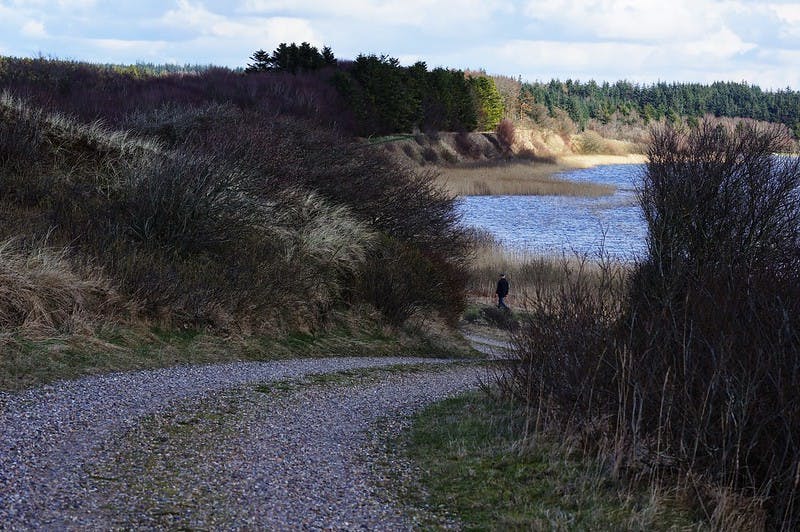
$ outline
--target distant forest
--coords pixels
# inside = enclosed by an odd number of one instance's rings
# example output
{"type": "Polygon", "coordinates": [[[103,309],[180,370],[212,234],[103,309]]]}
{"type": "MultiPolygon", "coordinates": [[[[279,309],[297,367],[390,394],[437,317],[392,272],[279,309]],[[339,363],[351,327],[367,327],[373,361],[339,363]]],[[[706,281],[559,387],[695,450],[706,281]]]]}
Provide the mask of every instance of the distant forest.
{"type": "MultiPolygon", "coordinates": [[[[0,58],[0,86],[37,94],[38,101],[47,100],[41,92],[56,89],[60,100],[80,85],[82,79],[97,76],[96,69],[100,68],[107,72],[105,89],[113,91],[119,82],[111,81],[114,75],[138,80],[141,91],[168,90],[168,76],[181,75],[241,77],[243,81],[227,83],[219,98],[226,94],[235,99],[252,98],[253,93],[228,94],[235,85],[246,91],[249,77],[268,78],[255,85],[298,95],[308,100],[301,105],[314,109],[318,119],[353,135],[370,136],[419,131],[492,131],[504,117],[518,123],[556,124],[563,132],[578,131],[608,124],[619,126],[644,126],[653,121],[693,121],[708,114],[720,117],[738,117],[785,124],[800,139],[800,92],[791,90],[765,91],[754,85],[733,82],[636,84],[627,81],[605,82],[566,80],[527,82],[507,76],[489,75],[485,72],[437,68],[430,70],[424,61],[403,67],[398,59],[385,55],[360,55],[354,60],[338,60],[328,46],[319,50],[308,43],[283,43],[272,52],[261,50],[254,52],[246,69],[234,69],[197,65],[187,66],[140,64],[130,66],[85,64],[41,59],[0,58]]],[[[133,89],[128,82],[125,90],[133,89]]]]}
{"type": "Polygon", "coordinates": [[[519,96],[522,103],[542,103],[550,112],[559,108],[567,112],[571,119],[582,127],[592,118],[605,123],[615,115],[634,116],[647,121],[665,118],[673,121],[680,117],[695,118],[710,114],[720,117],[740,117],[786,124],[800,137],[800,92],[787,89],[775,92],[762,91],[759,87],[745,83],[717,82],[707,85],[696,83],[659,83],[651,85],[639,85],[624,81],[613,83],[580,82],[567,79],[563,82],[558,80],[521,84],[519,96]]]}

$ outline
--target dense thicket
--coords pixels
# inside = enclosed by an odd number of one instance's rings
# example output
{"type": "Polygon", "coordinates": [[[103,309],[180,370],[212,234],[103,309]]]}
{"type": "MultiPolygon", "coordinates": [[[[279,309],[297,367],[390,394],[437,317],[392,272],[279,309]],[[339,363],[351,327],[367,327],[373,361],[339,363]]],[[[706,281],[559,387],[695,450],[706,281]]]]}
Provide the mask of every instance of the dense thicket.
{"type": "Polygon", "coordinates": [[[0,88],[8,91],[0,106],[0,235],[34,246],[46,236],[51,247],[69,246],[71,260],[99,265],[123,295],[140,303],[147,315],[192,324],[247,328],[284,321],[312,326],[325,320],[331,309],[361,302],[371,303],[398,323],[424,307],[452,318],[460,311],[463,295],[461,272],[465,241],[456,224],[452,201],[433,186],[431,176],[402,167],[330,127],[341,101],[335,89],[317,76],[284,74],[248,75],[215,68],[198,73],[155,76],[81,64],[40,60],[3,60],[0,64],[0,88]],[[400,289],[392,284],[404,279],[421,280],[400,289]],[[370,279],[391,285],[381,293],[370,279]]]}
{"type": "MultiPolygon", "coordinates": [[[[491,124],[494,114],[485,119],[488,91],[481,92],[475,89],[478,85],[461,71],[438,68],[430,72],[423,61],[408,67],[402,67],[397,59],[385,56],[359,55],[353,63],[345,63],[335,79],[335,83],[358,117],[358,133],[364,135],[409,132],[414,129],[431,130],[470,131],[477,128],[490,129],[497,123],[491,124]]],[[[481,81],[488,87],[493,87],[493,80],[484,76],[481,81]]]]}
{"type": "Polygon", "coordinates": [[[686,474],[697,489],[699,477],[712,487],[700,497],[711,499],[716,528],[727,529],[720,487],[753,497],[753,512],[762,508],[767,530],[796,530],[800,522],[798,475],[800,468],[800,270],[800,157],[774,155],[788,150],[790,136],[784,126],[705,121],[689,131],[668,126],[654,131],[640,199],[648,229],[647,253],[629,276],[605,263],[599,282],[579,272],[567,276],[562,286],[553,292],[539,294],[515,338],[521,360],[500,380],[508,392],[528,404],[538,420],[555,422],[585,436],[589,445],[607,445],[617,471],[686,474]]]}
{"type": "Polygon", "coordinates": [[[800,524],[799,477],[800,469],[800,389],[796,386],[800,373],[800,209],[797,202],[800,185],[800,158],[774,154],[788,151],[790,139],[784,127],[741,124],[734,129],[707,122],[688,132],[669,127],[655,131],[640,198],[648,228],[648,255],[635,272],[631,287],[629,308],[632,387],[626,400],[639,402],[637,429],[641,435],[661,434],[663,449],[717,481],[749,494],[767,496],[771,529],[796,529],[800,524]]]}
{"type": "Polygon", "coordinates": [[[690,83],[635,84],[625,81],[599,83],[574,81],[525,82],[511,77],[440,68],[430,70],[423,61],[404,67],[397,59],[384,55],[360,55],[353,61],[338,61],[330,48],[319,49],[307,43],[280,44],[273,52],[255,51],[246,70],[250,75],[222,68],[196,66],[178,67],[167,65],[93,66],[77,63],[0,58],[0,83],[44,105],[53,98],[72,113],[84,113],[80,118],[113,120],[132,111],[123,94],[132,91],[137,106],[143,98],[162,103],[172,100],[200,102],[232,102],[241,106],[258,106],[268,100],[279,114],[287,111],[326,122],[352,134],[365,136],[414,131],[456,131],[493,130],[503,117],[516,121],[529,119],[565,134],[607,123],[642,126],[654,121],[688,118],[691,123],[704,116],[753,118],[760,121],[782,123],[800,137],[800,92],[790,90],[766,91],[747,83],[716,82],[709,85],[690,83]],[[70,104],[70,99],[88,99],[93,103],[70,104]]]}
{"type": "Polygon", "coordinates": [[[291,74],[278,72],[267,75],[248,75],[225,68],[212,67],[186,72],[163,71],[146,65],[122,66],[97,66],[79,62],[8,58],[0,58],[0,87],[44,110],[65,113],[87,122],[99,120],[111,128],[122,127],[129,117],[156,109],[195,109],[209,104],[230,105],[270,116],[285,115],[308,119],[324,127],[336,125],[346,129],[352,122],[352,115],[334,87],[329,82],[325,72],[291,74]]]}
{"type": "Polygon", "coordinates": [[[407,67],[401,65],[398,59],[383,55],[360,55],[353,61],[337,61],[329,47],[320,51],[307,43],[288,45],[284,42],[270,54],[261,49],[255,52],[247,69],[247,73],[270,72],[306,72],[337,66],[331,80],[347,103],[350,110],[357,118],[354,133],[365,136],[422,130],[427,131],[455,131],[492,130],[503,117],[503,101],[498,92],[493,79],[482,72],[466,74],[462,71],[437,68],[429,71],[425,62],[419,62],[407,67]]]}

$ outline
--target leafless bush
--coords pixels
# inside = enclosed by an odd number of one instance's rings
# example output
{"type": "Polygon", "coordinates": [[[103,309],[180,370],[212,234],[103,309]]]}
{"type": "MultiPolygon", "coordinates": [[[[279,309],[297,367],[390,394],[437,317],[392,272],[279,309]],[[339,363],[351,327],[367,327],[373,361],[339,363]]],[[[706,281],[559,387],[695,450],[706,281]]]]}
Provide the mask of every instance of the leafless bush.
{"type": "Polygon", "coordinates": [[[514,123],[505,117],[498,125],[496,129],[497,138],[502,148],[503,152],[509,152],[515,141],[515,128],[514,123]]]}
{"type": "Polygon", "coordinates": [[[512,338],[519,359],[498,379],[501,389],[527,407],[529,425],[542,426],[545,421],[556,423],[566,429],[583,431],[600,420],[609,419],[617,400],[617,391],[615,375],[618,346],[616,330],[624,301],[624,270],[617,267],[608,259],[601,260],[598,266],[590,265],[586,256],[571,260],[561,260],[561,275],[554,275],[549,283],[539,285],[526,299],[525,311],[518,329],[512,338]]]}
{"type": "Polygon", "coordinates": [[[422,152],[422,156],[425,161],[429,163],[435,163],[439,161],[439,155],[434,148],[430,147],[425,147],[422,152]]]}
{"type": "Polygon", "coordinates": [[[463,156],[475,159],[479,158],[481,154],[481,146],[466,132],[458,132],[455,137],[455,142],[458,152],[463,156]]]}
{"type": "Polygon", "coordinates": [[[384,238],[372,251],[363,271],[356,280],[356,289],[366,301],[373,305],[393,324],[401,324],[423,308],[430,308],[432,300],[439,296],[436,292],[438,287],[432,281],[433,268],[429,261],[417,250],[408,245],[393,239],[384,238]]]}
{"type": "MultiPolygon", "coordinates": [[[[537,295],[515,340],[520,360],[499,378],[502,387],[529,407],[531,423],[551,422],[610,446],[616,467],[647,468],[701,477],[728,491],[763,500],[769,529],[796,530],[800,524],[800,386],[800,197],[800,158],[774,155],[785,150],[789,140],[784,127],[742,122],[734,124],[706,121],[690,131],[667,126],[654,130],[640,197],[648,230],[648,254],[628,278],[615,278],[607,268],[598,284],[587,283],[587,275],[567,276],[559,290],[537,295]]],[[[725,508],[712,511],[718,523],[725,508]]]]}
{"type": "Polygon", "coordinates": [[[744,123],[731,125],[707,120],[689,132],[667,126],[654,132],[640,199],[648,226],[648,258],[637,271],[631,291],[631,352],[634,356],[629,399],[638,401],[640,432],[660,435],[663,447],[693,467],[740,491],[769,495],[771,527],[794,529],[800,524],[797,475],[800,470],[800,392],[796,379],[800,372],[800,209],[797,202],[800,183],[800,158],[775,156],[790,143],[785,128],[744,123]]]}
{"type": "Polygon", "coordinates": [[[243,111],[230,103],[221,104],[213,102],[205,105],[194,107],[169,103],[155,109],[137,109],[126,118],[123,124],[124,128],[138,135],[157,138],[166,145],[174,147],[187,141],[193,135],[204,135],[220,124],[240,119],[243,111]]]}

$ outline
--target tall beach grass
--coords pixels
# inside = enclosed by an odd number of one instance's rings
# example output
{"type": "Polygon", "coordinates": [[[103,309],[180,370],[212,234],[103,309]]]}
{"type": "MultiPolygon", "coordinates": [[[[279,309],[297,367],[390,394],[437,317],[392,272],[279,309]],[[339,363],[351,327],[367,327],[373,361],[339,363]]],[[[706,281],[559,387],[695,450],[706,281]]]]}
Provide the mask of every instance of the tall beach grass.
{"type": "Polygon", "coordinates": [[[510,160],[502,160],[450,167],[443,167],[436,169],[439,174],[437,181],[451,194],[460,196],[469,195],[552,195],[596,197],[614,194],[615,188],[611,186],[592,183],[575,182],[558,178],[556,174],[568,170],[571,166],[557,163],[549,164],[510,160]]]}

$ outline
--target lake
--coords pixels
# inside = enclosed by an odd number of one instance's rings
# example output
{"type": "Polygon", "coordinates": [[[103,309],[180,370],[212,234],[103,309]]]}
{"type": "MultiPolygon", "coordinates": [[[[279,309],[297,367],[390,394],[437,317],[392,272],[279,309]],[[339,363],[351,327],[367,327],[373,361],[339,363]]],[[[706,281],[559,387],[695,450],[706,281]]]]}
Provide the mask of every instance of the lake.
{"type": "Polygon", "coordinates": [[[641,210],[636,201],[636,185],[645,165],[607,165],[561,173],[558,177],[574,181],[587,181],[617,186],[615,194],[596,198],[556,196],[468,196],[461,199],[459,208],[464,224],[489,231],[510,250],[549,255],[596,253],[604,243],[605,251],[615,258],[630,260],[644,254],[646,229],[641,210]]]}

